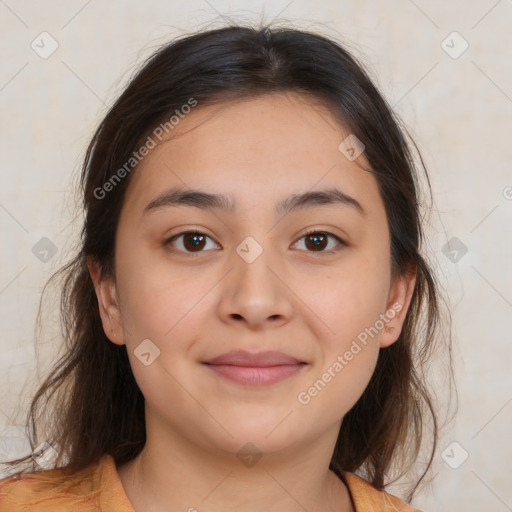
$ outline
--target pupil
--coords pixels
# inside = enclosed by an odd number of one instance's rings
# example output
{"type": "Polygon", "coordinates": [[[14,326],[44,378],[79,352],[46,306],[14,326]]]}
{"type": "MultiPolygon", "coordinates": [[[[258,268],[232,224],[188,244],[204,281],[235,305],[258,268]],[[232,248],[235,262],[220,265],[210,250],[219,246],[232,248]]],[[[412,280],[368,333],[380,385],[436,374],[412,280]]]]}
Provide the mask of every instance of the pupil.
{"type": "Polygon", "coordinates": [[[322,234],[312,234],[314,235],[309,235],[309,240],[311,240],[314,248],[323,248],[321,247],[324,241],[325,236],[322,234]]]}
{"type": "Polygon", "coordinates": [[[191,243],[192,248],[197,248],[202,246],[200,245],[204,243],[203,242],[204,236],[199,234],[189,234],[185,237],[185,245],[189,245],[186,242],[189,241],[190,245],[191,243]]]}
{"type": "MultiPolygon", "coordinates": [[[[321,248],[325,242],[325,235],[321,234],[314,234],[308,235],[308,241],[312,243],[312,247],[315,249],[321,248]]],[[[191,242],[192,247],[196,248],[201,247],[204,241],[204,236],[199,234],[189,234],[185,237],[185,241],[192,241],[191,242]]],[[[185,245],[189,245],[186,242],[185,245]]]]}

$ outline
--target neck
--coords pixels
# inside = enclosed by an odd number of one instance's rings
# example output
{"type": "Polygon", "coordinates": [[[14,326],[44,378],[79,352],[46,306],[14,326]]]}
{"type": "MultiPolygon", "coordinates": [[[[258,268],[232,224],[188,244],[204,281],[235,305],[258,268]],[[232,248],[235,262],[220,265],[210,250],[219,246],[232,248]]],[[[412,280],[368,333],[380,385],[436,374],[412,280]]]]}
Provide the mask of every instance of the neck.
{"type": "MultiPolygon", "coordinates": [[[[175,433],[170,436],[167,429],[165,438],[157,426],[147,422],[147,444],[136,458],[118,468],[118,473],[128,498],[136,512],[175,510],[208,512],[220,510],[232,512],[242,509],[246,512],[295,512],[299,510],[323,510],[327,512],[354,512],[349,493],[343,481],[328,468],[334,446],[323,439],[316,439],[300,449],[293,447],[278,452],[250,455],[249,447],[237,455],[200,447],[175,433]]],[[[339,428],[336,424],[336,434],[339,428]]]]}

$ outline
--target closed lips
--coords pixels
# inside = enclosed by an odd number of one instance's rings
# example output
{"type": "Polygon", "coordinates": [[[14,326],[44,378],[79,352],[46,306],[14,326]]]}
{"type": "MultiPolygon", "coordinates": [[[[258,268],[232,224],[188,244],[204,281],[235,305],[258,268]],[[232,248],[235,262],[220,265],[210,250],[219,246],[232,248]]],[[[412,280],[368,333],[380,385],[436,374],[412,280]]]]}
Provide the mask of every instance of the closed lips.
{"type": "Polygon", "coordinates": [[[257,353],[250,353],[246,351],[232,351],[216,357],[205,362],[205,364],[216,365],[225,365],[251,367],[266,367],[288,365],[306,364],[305,362],[281,352],[277,351],[265,351],[257,353]]]}
{"type": "Polygon", "coordinates": [[[296,358],[278,351],[264,351],[257,353],[250,353],[246,351],[234,351],[220,355],[203,363],[216,374],[221,377],[242,386],[246,388],[258,388],[272,385],[298,374],[307,363],[303,362],[296,358]]]}

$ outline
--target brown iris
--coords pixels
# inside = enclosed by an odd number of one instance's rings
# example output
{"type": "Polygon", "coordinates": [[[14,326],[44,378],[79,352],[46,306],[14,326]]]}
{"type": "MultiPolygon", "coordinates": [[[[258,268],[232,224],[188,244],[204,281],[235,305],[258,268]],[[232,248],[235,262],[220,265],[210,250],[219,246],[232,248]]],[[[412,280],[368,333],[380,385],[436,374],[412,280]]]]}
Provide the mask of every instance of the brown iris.
{"type": "Polygon", "coordinates": [[[204,248],[206,236],[202,234],[198,233],[184,233],[183,236],[183,244],[186,250],[193,252],[195,248],[200,251],[204,248]],[[191,240],[190,244],[186,242],[191,240]]]}
{"type": "Polygon", "coordinates": [[[320,232],[318,233],[314,233],[305,235],[306,241],[306,246],[309,250],[310,248],[314,251],[321,251],[325,248],[328,238],[326,234],[320,232]],[[310,243],[308,242],[312,242],[312,246],[310,243]]]}

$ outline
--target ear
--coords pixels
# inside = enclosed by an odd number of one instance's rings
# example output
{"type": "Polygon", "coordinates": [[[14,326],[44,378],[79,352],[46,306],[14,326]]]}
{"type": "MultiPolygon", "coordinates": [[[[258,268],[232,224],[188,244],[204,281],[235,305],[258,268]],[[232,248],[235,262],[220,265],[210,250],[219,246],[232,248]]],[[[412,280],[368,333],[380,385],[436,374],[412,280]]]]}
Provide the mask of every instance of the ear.
{"type": "Polygon", "coordinates": [[[402,329],[405,318],[410,305],[416,282],[416,271],[412,271],[400,276],[396,277],[391,284],[385,316],[385,326],[381,333],[380,342],[380,347],[385,348],[397,341],[402,329]]]}
{"type": "Polygon", "coordinates": [[[93,282],[98,302],[100,315],[106,336],[115,344],[122,345],[126,342],[117,295],[114,279],[110,276],[103,275],[100,266],[92,257],[88,257],[87,263],[90,275],[93,282]]]}

